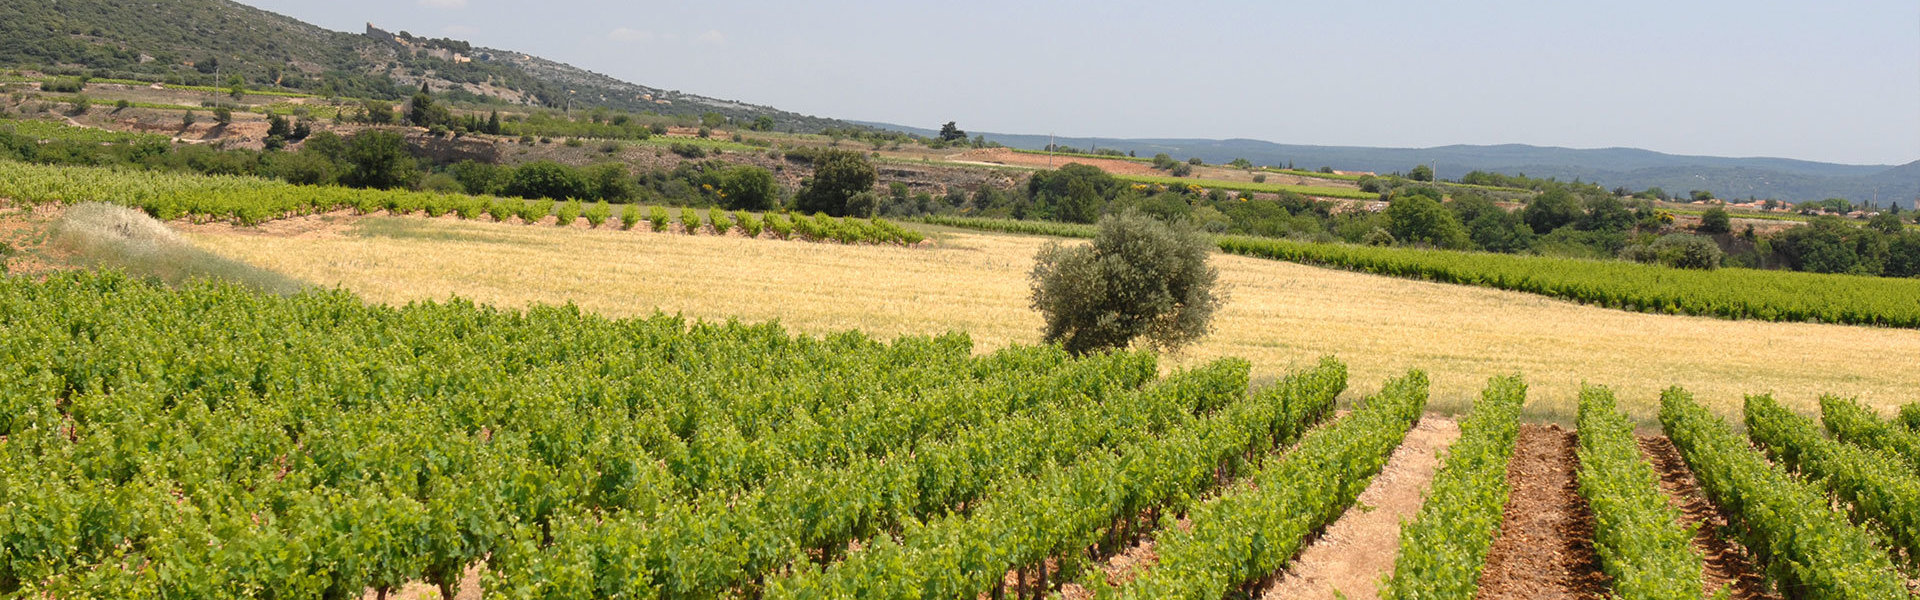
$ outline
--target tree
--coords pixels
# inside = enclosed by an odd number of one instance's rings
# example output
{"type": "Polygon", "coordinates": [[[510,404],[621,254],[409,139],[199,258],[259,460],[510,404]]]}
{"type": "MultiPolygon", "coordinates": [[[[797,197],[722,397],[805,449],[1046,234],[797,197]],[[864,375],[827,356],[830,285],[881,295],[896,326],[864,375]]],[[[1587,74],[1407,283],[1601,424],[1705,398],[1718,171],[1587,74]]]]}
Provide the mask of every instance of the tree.
{"type": "Polygon", "coordinates": [[[1574,222],[1584,214],[1577,198],[1562,188],[1556,188],[1547,191],[1529,202],[1521,212],[1522,219],[1538,235],[1544,235],[1574,222]]]}
{"type": "Polygon", "coordinates": [[[232,110],[223,106],[214,109],[213,111],[216,123],[220,126],[226,126],[231,124],[232,120],[232,110]]]}
{"type": "Polygon", "coordinates": [[[1423,165],[1416,165],[1409,173],[1408,178],[1415,181],[1430,182],[1434,180],[1434,172],[1430,166],[1422,164],[1423,165]]]}
{"type": "Polygon", "coordinates": [[[1054,242],[1041,249],[1030,274],[1032,306],[1046,318],[1045,339],[1076,355],[1123,348],[1142,338],[1154,347],[1170,350],[1199,339],[1211,330],[1211,319],[1223,299],[1214,289],[1219,272],[1206,261],[1214,246],[1204,234],[1184,220],[1171,225],[1132,211],[1102,218],[1092,244],[1067,247],[1054,242]]]}
{"type": "Polygon", "coordinates": [[[349,186],[386,189],[410,186],[419,176],[415,161],[403,136],[396,132],[379,130],[366,130],[355,134],[346,140],[344,155],[346,167],[340,178],[341,183],[349,186]]]}
{"type": "Polygon", "coordinates": [[[802,212],[808,213],[821,212],[835,216],[845,216],[848,211],[848,200],[855,194],[871,190],[877,178],[877,172],[865,156],[859,152],[829,149],[819,153],[814,160],[815,170],[814,175],[795,197],[795,207],[802,212]]]}
{"type": "Polygon", "coordinates": [[[588,197],[588,185],[579,172],[571,167],[550,161],[543,160],[525,164],[515,169],[508,178],[503,190],[506,194],[526,198],[548,198],[555,199],[588,197]]]}
{"type": "Polygon", "coordinates": [[[1703,234],[1722,234],[1731,232],[1730,213],[1723,207],[1715,206],[1703,212],[1700,223],[1695,230],[1703,234]]]}
{"type": "Polygon", "coordinates": [[[1689,197],[1692,202],[1699,203],[1710,201],[1714,199],[1713,193],[1707,190],[1691,190],[1689,193],[1689,197]]]}
{"type": "Polygon", "coordinates": [[[1904,230],[1905,225],[1896,212],[1880,212],[1868,220],[1867,228],[1888,234],[1898,234],[1904,230]]]}
{"type": "Polygon", "coordinates": [[[498,111],[496,110],[491,112],[488,120],[485,126],[485,133],[493,135],[499,135],[502,131],[502,126],[498,111]]]}
{"type": "Polygon", "coordinates": [[[725,195],[725,204],[729,209],[762,211],[774,208],[778,202],[780,194],[779,188],[772,173],[763,168],[749,165],[741,165],[730,168],[721,175],[721,190],[725,195]]]}
{"type": "Polygon", "coordinates": [[[1439,248],[1462,249],[1469,246],[1469,239],[1465,230],[1450,211],[1429,195],[1418,190],[1414,193],[1399,194],[1391,201],[1386,211],[1389,222],[1388,232],[1399,242],[1423,244],[1439,248]]]}
{"type": "Polygon", "coordinates": [[[966,132],[958,128],[955,121],[948,121],[941,129],[939,133],[939,137],[942,141],[947,142],[965,141],[968,136],[966,132]]]}
{"type": "Polygon", "coordinates": [[[1084,223],[1092,223],[1099,217],[1106,202],[1119,192],[1124,183],[1096,167],[1077,163],[1070,163],[1054,171],[1040,171],[1029,177],[1028,194],[1039,208],[1056,220],[1084,223]]]}
{"type": "Polygon", "coordinates": [[[1245,158],[1237,158],[1229,163],[1229,165],[1239,169],[1249,170],[1253,168],[1253,163],[1249,160],[1245,158]]]}

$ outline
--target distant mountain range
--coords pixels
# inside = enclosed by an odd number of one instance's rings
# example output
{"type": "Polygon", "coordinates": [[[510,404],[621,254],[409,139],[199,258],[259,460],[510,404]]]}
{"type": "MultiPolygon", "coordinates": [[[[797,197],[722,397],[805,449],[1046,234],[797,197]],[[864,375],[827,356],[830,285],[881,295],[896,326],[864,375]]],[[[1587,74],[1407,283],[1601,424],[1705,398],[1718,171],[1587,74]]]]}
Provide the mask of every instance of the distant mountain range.
{"type": "MultiPolygon", "coordinates": [[[[1439,177],[1453,179],[1475,170],[1589,182],[1638,190],[1657,186],[1672,194],[1685,194],[1692,190],[1708,190],[1724,198],[1759,197],[1797,202],[1837,197],[1886,205],[1895,201],[1911,208],[1920,197],[1920,161],[1899,165],[1850,165],[1777,158],[1736,158],[1675,155],[1633,148],[1578,149],[1511,144],[1486,146],[1458,145],[1416,149],[1338,146],[1293,145],[1246,139],[1138,139],[1059,137],[1052,143],[1084,150],[1113,149],[1148,156],[1164,152],[1178,159],[1197,157],[1216,165],[1243,157],[1257,164],[1315,169],[1326,165],[1342,171],[1404,172],[1419,164],[1433,165],[1439,177]]],[[[970,132],[1012,148],[1045,149],[1050,136],[970,132]]],[[[928,136],[937,135],[937,130],[866,121],[859,124],[928,136]]]]}

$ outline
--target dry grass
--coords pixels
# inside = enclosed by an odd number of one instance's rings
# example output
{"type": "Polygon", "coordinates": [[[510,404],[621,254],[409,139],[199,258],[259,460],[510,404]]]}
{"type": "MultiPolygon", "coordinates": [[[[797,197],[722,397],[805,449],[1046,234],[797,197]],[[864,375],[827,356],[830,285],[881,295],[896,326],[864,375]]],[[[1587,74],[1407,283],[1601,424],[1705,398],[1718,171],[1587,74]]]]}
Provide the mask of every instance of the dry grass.
{"type": "MultiPolygon", "coordinates": [[[[964,330],[981,350],[1037,341],[1042,321],[1027,306],[1026,272],[1043,238],[942,230],[937,247],[922,249],[820,244],[412,218],[335,218],[288,224],[266,234],[217,226],[192,226],[189,237],[208,250],[321,285],[341,285],[377,302],[398,302],[459,296],[497,305],[573,302],[586,309],[613,316],[663,311],[707,319],[780,320],[793,330],[820,333],[857,328],[878,336],[964,330]]],[[[1212,336],[1168,364],[1186,364],[1221,356],[1242,356],[1254,362],[1256,377],[1274,376],[1332,353],[1351,365],[1355,392],[1370,392],[1386,378],[1415,366],[1433,374],[1435,408],[1450,412],[1468,406],[1489,376],[1519,371],[1533,387],[1529,413],[1539,418],[1571,420],[1581,382],[1614,385],[1625,408],[1645,418],[1653,413],[1659,390],[1678,383],[1731,415],[1744,393],[1771,392],[1804,411],[1813,411],[1817,393],[1850,394],[1883,409],[1915,400],[1913,356],[1920,356],[1920,331],[1653,315],[1586,307],[1527,294],[1402,280],[1222,254],[1215,259],[1232,291],[1212,336]]]]}

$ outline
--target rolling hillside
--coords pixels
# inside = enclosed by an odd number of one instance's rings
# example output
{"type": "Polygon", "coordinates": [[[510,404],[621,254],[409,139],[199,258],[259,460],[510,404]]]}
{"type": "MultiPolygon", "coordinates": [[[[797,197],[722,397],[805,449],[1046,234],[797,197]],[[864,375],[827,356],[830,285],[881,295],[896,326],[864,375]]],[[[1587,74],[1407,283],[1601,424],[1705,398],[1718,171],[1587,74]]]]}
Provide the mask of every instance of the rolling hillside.
{"type": "MultiPolygon", "coordinates": [[[[1608,187],[1623,186],[1635,190],[1657,186],[1679,195],[1695,189],[1707,189],[1727,198],[1753,196],[1799,202],[1840,196],[1857,201],[1899,202],[1910,207],[1920,196],[1920,160],[1904,165],[1848,165],[1769,157],[1741,158],[1674,155],[1633,148],[1578,149],[1514,144],[1486,146],[1456,145],[1420,149],[1337,146],[1292,145],[1256,140],[1073,138],[1059,137],[1053,143],[1081,149],[1110,148],[1148,156],[1163,152],[1180,159],[1197,156],[1210,163],[1224,163],[1242,157],[1257,163],[1311,169],[1326,166],[1345,171],[1402,172],[1417,164],[1432,164],[1441,178],[1457,178],[1473,170],[1596,182],[1608,187]]],[[[1041,149],[1048,145],[1049,136],[971,132],[1014,148],[1041,149]]],[[[935,130],[880,123],[862,123],[870,126],[932,136],[935,130]]]]}
{"type": "Polygon", "coordinates": [[[672,115],[696,115],[714,111],[741,121],[771,116],[777,128],[810,131],[847,124],[766,107],[651,88],[511,50],[476,47],[462,40],[418,38],[404,32],[390,33],[369,25],[364,33],[338,32],[228,0],[157,0],[135,3],[106,0],[24,0],[0,4],[0,67],[41,69],[55,73],[227,87],[237,79],[251,89],[286,89],[351,97],[401,99],[425,82],[437,91],[463,90],[469,100],[573,108],[597,106],[672,115]]]}

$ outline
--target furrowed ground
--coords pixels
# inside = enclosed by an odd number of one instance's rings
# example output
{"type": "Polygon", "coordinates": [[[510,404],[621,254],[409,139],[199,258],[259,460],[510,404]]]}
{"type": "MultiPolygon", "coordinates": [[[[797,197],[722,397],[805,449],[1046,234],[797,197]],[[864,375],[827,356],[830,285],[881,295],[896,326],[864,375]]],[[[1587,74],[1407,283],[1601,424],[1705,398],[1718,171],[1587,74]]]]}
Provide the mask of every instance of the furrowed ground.
{"type": "MultiPolygon", "coordinates": [[[[502,306],[570,302],[611,317],[666,312],[708,319],[778,320],[797,331],[823,333],[856,328],[880,337],[965,330],[981,351],[1038,341],[1041,321],[1027,306],[1027,271],[1045,238],[929,228],[938,238],[928,247],[816,244],[702,235],[693,236],[436,219],[330,216],[282,220],[262,229],[178,224],[195,243],[215,253],[324,286],[341,286],[373,301],[392,303],[459,297],[502,306]]],[[[1635,313],[1573,304],[1529,294],[1398,279],[1222,254],[1215,259],[1231,294],[1212,336],[1168,364],[1191,365],[1226,355],[1249,359],[1256,378],[1273,377],[1332,353],[1348,360],[1359,389],[1417,365],[1433,373],[1433,406],[1446,412],[1465,408],[1489,376],[1523,372],[1532,386],[1528,414],[1571,423],[1581,383],[1609,383],[1620,393],[1623,410],[1650,422],[1660,389],[1684,384],[1720,414],[1735,414],[1744,393],[1773,392],[1796,409],[1810,412],[1819,393],[1852,396],[1884,410],[1913,399],[1911,375],[1888,362],[1920,354],[1920,331],[1801,323],[1777,323],[1635,313]]]]}

